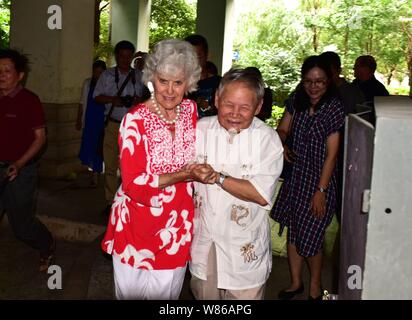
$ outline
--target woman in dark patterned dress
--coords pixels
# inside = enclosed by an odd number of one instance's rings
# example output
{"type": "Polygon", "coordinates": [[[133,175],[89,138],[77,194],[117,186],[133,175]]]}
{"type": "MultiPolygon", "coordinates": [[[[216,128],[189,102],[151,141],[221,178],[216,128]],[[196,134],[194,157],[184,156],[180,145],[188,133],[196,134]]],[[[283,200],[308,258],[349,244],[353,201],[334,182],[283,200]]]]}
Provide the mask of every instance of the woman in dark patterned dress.
{"type": "Polygon", "coordinates": [[[292,285],[279,293],[279,298],[285,300],[291,299],[296,295],[304,292],[301,276],[303,261],[307,259],[311,276],[309,292],[309,299],[321,299],[321,281],[322,251],[326,226],[330,224],[335,211],[336,201],[336,162],[339,148],[340,130],[344,123],[344,110],[333,83],[330,70],[326,62],[318,56],[311,56],[304,61],[301,71],[301,82],[287,103],[287,109],[281,121],[277,130],[281,139],[284,143],[289,134],[292,140],[293,152],[284,144],[284,153],[285,161],[294,162],[291,177],[284,182],[271,213],[272,218],[281,224],[281,233],[285,225],[288,229],[288,258],[292,285]]]}

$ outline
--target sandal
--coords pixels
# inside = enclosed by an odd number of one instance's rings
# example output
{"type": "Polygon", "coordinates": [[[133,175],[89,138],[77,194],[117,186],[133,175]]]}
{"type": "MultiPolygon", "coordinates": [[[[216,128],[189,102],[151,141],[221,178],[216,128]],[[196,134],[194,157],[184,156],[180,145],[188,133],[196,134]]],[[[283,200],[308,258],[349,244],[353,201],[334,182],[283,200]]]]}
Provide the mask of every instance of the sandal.
{"type": "Polygon", "coordinates": [[[40,257],[39,270],[41,272],[46,272],[50,266],[54,263],[55,259],[55,248],[56,246],[54,238],[53,241],[48,251],[43,253],[40,253],[40,257]]]}

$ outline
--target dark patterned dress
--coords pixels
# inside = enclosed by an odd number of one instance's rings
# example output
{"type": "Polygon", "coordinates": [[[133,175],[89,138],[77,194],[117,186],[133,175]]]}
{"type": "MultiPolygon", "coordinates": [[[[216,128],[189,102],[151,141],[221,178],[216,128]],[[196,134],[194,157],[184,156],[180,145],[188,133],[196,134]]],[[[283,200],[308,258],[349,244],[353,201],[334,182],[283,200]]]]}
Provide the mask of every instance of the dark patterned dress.
{"type": "Polygon", "coordinates": [[[310,257],[316,255],[323,246],[325,230],[332,220],[336,205],[336,169],[327,187],[326,200],[326,213],[322,219],[318,219],[313,216],[310,206],[318,185],[326,155],[326,142],[329,135],[340,130],[344,123],[344,109],[340,100],[335,98],[324,103],[311,117],[308,110],[301,112],[294,112],[293,103],[287,105],[288,112],[293,115],[292,133],[293,149],[297,155],[292,171],[291,177],[283,184],[271,213],[271,217],[281,225],[280,234],[284,227],[288,227],[288,243],[296,246],[298,254],[304,257],[310,257]]]}

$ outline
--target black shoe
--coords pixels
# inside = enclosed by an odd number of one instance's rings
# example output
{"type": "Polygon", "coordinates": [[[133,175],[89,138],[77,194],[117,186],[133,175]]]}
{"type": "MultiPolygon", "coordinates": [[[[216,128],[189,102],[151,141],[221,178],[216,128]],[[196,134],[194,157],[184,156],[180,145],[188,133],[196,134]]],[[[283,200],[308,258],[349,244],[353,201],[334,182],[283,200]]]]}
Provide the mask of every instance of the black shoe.
{"type": "Polygon", "coordinates": [[[309,293],[308,300],[311,301],[319,301],[323,300],[323,290],[324,289],[320,288],[320,295],[316,297],[312,297],[309,293]]]}
{"type": "Polygon", "coordinates": [[[109,216],[111,211],[111,205],[107,205],[102,212],[103,215],[105,216],[109,216]]]}
{"type": "Polygon", "coordinates": [[[304,288],[303,283],[299,288],[293,291],[289,291],[283,290],[279,292],[278,297],[281,300],[289,300],[293,299],[296,295],[302,294],[304,292],[304,288]]]}

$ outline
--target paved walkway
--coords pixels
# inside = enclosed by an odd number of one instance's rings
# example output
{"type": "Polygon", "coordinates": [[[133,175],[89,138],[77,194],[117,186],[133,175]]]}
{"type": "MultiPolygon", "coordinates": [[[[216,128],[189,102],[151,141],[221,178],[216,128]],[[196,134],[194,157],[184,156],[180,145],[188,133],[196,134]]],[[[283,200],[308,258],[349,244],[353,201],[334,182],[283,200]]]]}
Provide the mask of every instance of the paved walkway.
{"type": "MultiPolygon", "coordinates": [[[[55,285],[55,274],[42,274],[37,271],[38,265],[38,257],[36,252],[14,238],[9,226],[4,219],[0,224],[0,299],[113,299],[112,263],[110,259],[100,251],[100,241],[108,218],[100,213],[104,206],[104,197],[101,178],[99,187],[94,189],[88,187],[88,179],[86,174],[80,174],[75,180],[57,180],[41,179],[39,187],[37,213],[57,237],[56,264],[61,268],[62,278],[61,289],[49,289],[48,282],[55,285]]],[[[289,285],[289,275],[287,262],[286,258],[274,257],[272,273],[267,283],[266,299],[276,299],[277,292],[289,285]]],[[[326,259],[324,270],[323,284],[326,289],[331,287],[331,272],[330,261],[326,259]]],[[[193,299],[188,286],[189,274],[187,274],[181,296],[181,300],[189,300],[193,299]]],[[[308,273],[305,267],[304,277],[305,285],[308,288],[308,273]]],[[[307,291],[301,298],[307,297],[307,291]]]]}

